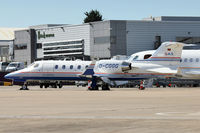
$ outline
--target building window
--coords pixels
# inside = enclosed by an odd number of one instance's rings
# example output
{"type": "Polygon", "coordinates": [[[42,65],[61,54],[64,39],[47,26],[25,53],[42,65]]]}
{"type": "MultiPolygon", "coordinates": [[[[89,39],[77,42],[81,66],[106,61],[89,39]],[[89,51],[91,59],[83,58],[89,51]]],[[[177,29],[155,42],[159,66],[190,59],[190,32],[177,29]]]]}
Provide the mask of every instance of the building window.
{"type": "Polygon", "coordinates": [[[58,69],[58,65],[55,65],[55,69],[58,69]]]}
{"type": "Polygon", "coordinates": [[[70,69],[73,69],[73,65],[70,65],[70,69]]]}
{"type": "Polygon", "coordinates": [[[61,56],[64,58],[64,57],[69,56],[74,56],[78,55],[79,56],[84,54],[84,40],[82,39],[78,40],[70,41],[66,41],[55,42],[47,43],[42,43],[42,47],[44,56],[44,58],[49,57],[55,58],[61,56]]]}
{"type": "MultiPolygon", "coordinates": [[[[103,44],[110,43],[111,40],[109,39],[111,39],[110,36],[103,36],[101,37],[94,37],[94,44],[103,44]]],[[[115,40],[113,36],[112,42],[115,43],[117,42],[115,40]]]]}
{"type": "Polygon", "coordinates": [[[15,45],[14,49],[17,50],[27,49],[27,44],[15,44],[15,45]]]}
{"type": "Polygon", "coordinates": [[[116,44],[116,36],[111,36],[110,39],[110,43],[112,44],[116,44]]]}
{"type": "Polygon", "coordinates": [[[42,47],[42,43],[37,43],[36,45],[36,49],[41,49],[42,47]]]}

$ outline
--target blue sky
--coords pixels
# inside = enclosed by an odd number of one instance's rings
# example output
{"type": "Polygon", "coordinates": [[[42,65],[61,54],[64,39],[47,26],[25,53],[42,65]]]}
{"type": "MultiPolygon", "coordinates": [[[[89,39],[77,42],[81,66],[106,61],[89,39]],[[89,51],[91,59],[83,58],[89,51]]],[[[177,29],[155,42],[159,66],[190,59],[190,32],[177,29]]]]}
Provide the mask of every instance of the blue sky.
{"type": "Polygon", "coordinates": [[[139,20],[146,17],[153,16],[200,16],[200,0],[117,0],[58,0],[0,0],[0,27],[27,27],[32,25],[45,24],[82,24],[84,17],[84,12],[89,11],[92,9],[96,9],[100,11],[103,16],[104,20],[139,20]]]}

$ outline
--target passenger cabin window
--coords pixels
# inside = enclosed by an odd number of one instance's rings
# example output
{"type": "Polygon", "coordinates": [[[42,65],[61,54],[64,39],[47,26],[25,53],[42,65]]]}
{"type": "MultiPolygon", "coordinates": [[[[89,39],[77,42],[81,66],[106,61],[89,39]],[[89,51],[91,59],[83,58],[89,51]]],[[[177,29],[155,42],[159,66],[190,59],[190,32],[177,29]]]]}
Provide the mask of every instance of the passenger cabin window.
{"type": "Polygon", "coordinates": [[[187,62],[187,58],[186,59],[185,57],[184,62],[187,62]]]}
{"type": "Polygon", "coordinates": [[[73,69],[73,65],[70,65],[70,69],[73,69]]]}
{"type": "Polygon", "coordinates": [[[196,62],[199,62],[199,58],[196,58],[196,62]]]}
{"type": "Polygon", "coordinates": [[[58,65],[55,65],[55,69],[58,69],[58,65]]]}
{"type": "Polygon", "coordinates": [[[81,65],[78,65],[77,69],[81,69],[81,65]]]}
{"type": "Polygon", "coordinates": [[[193,58],[190,58],[190,62],[193,62],[193,58]]]}
{"type": "Polygon", "coordinates": [[[153,55],[150,54],[148,54],[144,56],[144,59],[147,59],[151,57],[153,55]]]}
{"type": "Polygon", "coordinates": [[[34,65],[34,68],[36,68],[40,65],[38,63],[34,65]]]}
{"type": "Polygon", "coordinates": [[[64,65],[63,64],[62,69],[65,69],[67,67],[64,65]]]}
{"type": "Polygon", "coordinates": [[[133,59],[133,60],[137,60],[139,56],[135,56],[133,59]]]}

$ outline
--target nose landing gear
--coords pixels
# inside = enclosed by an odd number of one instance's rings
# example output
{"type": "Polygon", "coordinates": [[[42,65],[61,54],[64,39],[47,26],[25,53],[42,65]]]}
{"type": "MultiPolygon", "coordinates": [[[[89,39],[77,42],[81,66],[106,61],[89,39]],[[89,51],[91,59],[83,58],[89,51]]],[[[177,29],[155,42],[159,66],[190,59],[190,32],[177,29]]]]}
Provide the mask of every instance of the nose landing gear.
{"type": "Polygon", "coordinates": [[[24,83],[20,89],[18,90],[29,90],[28,87],[27,83],[24,83]]]}

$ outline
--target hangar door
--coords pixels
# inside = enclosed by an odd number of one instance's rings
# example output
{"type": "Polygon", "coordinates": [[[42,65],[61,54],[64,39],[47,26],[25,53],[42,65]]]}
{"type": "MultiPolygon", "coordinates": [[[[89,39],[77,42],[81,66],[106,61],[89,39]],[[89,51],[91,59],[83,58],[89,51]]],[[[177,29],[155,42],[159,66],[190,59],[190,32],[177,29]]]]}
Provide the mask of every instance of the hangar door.
{"type": "Polygon", "coordinates": [[[182,42],[188,44],[196,44],[196,46],[185,46],[184,49],[200,49],[200,37],[176,37],[176,41],[178,42],[182,42]]]}

